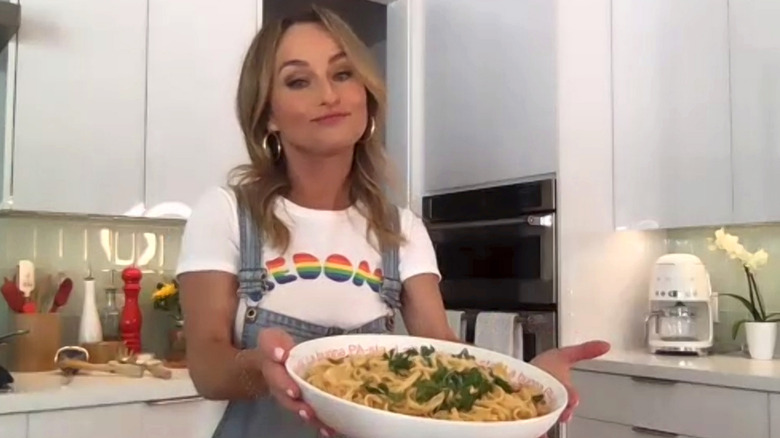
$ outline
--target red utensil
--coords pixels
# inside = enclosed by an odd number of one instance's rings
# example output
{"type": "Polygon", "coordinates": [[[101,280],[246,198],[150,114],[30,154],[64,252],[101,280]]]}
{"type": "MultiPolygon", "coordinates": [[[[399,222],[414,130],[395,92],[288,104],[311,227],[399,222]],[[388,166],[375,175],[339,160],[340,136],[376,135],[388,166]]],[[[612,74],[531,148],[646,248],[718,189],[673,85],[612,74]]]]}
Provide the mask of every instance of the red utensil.
{"type": "Polygon", "coordinates": [[[10,309],[18,313],[22,313],[24,308],[25,298],[22,292],[18,288],[15,279],[12,281],[4,277],[5,282],[0,289],[10,309]]]}
{"type": "Polygon", "coordinates": [[[56,312],[58,309],[66,304],[73,287],[73,281],[69,278],[65,278],[60,284],[58,289],[55,295],[53,303],[50,312],[56,312]]]}

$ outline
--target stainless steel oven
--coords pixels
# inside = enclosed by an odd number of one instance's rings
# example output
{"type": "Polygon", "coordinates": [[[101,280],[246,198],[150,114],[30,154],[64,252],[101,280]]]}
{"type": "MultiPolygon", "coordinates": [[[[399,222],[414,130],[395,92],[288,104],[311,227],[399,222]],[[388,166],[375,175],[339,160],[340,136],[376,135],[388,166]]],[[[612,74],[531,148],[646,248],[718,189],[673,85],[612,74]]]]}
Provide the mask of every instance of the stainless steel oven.
{"type": "Polygon", "coordinates": [[[541,352],[557,346],[557,300],[555,179],[541,181],[522,183],[430,196],[423,199],[423,218],[433,242],[442,279],[440,284],[446,309],[464,311],[466,342],[473,342],[475,317],[481,311],[516,312],[523,327],[523,359],[528,361],[541,352]]]}
{"type": "MultiPolygon", "coordinates": [[[[446,309],[463,311],[462,329],[467,343],[473,343],[477,315],[483,311],[498,311],[516,313],[523,330],[522,357],[527,362],[542,352],[558,346],[556,243],[556,186],[554,178],[539,181],[522,183],[429,196],[423,199],[423,218],[433,242],[442,279],[440,285],[446,309]]],[[[551,438],[559,437],[560,429],[556,427],[547,434],[551,438]]]]}
{"type": "Polygon", "coordinates": [[[433,242],[442,276],[441,286],[445,304],[451,308],[476,308],[482,310],[555,310],[557,301],[556,280],[556,243],[555,180],[549,180],[509,185],[426,197],[423,201],[423,218],[433,242]]]}

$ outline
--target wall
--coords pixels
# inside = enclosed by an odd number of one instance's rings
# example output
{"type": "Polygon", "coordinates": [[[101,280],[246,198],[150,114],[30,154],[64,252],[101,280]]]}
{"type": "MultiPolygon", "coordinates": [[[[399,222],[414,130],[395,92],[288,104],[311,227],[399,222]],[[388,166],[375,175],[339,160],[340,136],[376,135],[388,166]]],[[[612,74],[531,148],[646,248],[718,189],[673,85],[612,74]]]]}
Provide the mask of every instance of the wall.
{"type": "MultiPolygon", "coordinates": [[[[158,281],[163,278],[169,279],[174,275],[183,227],[183,222],[141,222],[136,220],[82,219],[34,216],[30,217],[0,217],[0,275],[12,279],[18,259],[30,259],[36,264],[36,284],[40,286],[48,274],[55,278],[60,271],[74,280],[74,289],[66,306],[61,310],[63,321],[63,343],[76,344],[83,301],[83,282],[90,264],[96,281],[96,288],[99,308],[105,301],[104,287],[111,281],[111,271],[116,270],[115,278],[120,290],[118,294],[119,304],[123,305],[121,270],[131,264],[136,264],[143,271],[142,290],[140,300],[144,319],[142,338],[144,349],[159,355],[165,354],[167,343],[167,331],[172,320],[163,313],[152,308],[150,298],[158,281]]],[[[4,299],[0,302],[0,334],[11,327],[10,311],[4,299]]]]}
{"type": "MultiPolygon", "coordinates": [[[[747,285],[745,275],[738,262],[730,259],[721,251],[710,251],[708,238],[713,237],[716,228],[708,228],[670,229],[667,234],[667,248],[669,252],[681,252],[694,254],[701,258],[710,273],[713,290],[717,292],[742,294],[747,297],[747,285]]],[[[780,224],[727,226],[726,231],[737,236],[748,251],[754,252],[761,248],[765,249],[769,254],[768,264],[755,275],[758,285],[769,311],[780,311],[780,224]]],[[[747,317],[747,313],[742,305],[732,299],[726,297],[719,299],[720,321],[716,326],[716,341],[724,345],[740,346],[744,340],[744,331],[741,331],[737,339],[732,339],[731,330],[733,322],[747,317]]]]}
{"type": "Polygon", "coordinates": [[[646,311],[649,268],[653,262],[665,249],[664,232],[613,232],[611,62],[610,0],[558,0],[558,42],[559,84],[558,107],[559,141],[558,206],[560,286],[560,320],[561,344],[567,345],[593,339],[608,340],[616,349],[637,348],[642,344],[644,329],[641,315],[646,311]]]}

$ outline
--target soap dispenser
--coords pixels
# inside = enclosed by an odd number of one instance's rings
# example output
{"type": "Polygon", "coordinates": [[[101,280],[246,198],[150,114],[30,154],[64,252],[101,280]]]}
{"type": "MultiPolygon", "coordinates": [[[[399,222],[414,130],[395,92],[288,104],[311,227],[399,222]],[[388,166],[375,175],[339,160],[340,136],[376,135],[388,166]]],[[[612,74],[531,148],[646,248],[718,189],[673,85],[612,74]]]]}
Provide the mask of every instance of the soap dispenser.
{"type": "Polygon", "coordinates": [[[78,338],[79,344],[88,344],[103,342],[103,336],[99,313],[97,308],[95,292],[95,281],[90,267],[87,277],[84,280],[84,298],[78,338]]]}

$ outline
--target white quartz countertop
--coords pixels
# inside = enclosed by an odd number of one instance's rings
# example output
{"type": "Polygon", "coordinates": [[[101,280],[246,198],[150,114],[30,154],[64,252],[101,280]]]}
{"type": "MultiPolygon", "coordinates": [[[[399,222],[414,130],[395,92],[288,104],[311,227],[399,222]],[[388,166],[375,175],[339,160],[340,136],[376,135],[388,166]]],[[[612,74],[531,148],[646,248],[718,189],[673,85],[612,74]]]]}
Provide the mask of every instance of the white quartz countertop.
{"type": "Polygon", "coordinates": [[[198,396],[187,370],[173,370],[173,378],[166,380],[152,377],[148,374],[140,379],[100,373],[77,374],[70,383],[64,386],[62,375],[57,371],[38,373],[14,373],[14,393],[0,393],[0,414],[31,412],[59,409],[164,400],[198,396]]]}
{"type": "Polygon", "coordinates": [[[592,371],[711,385],[780,393],[780,359],[765,361],[751,359],[742,353],[718,354],[702,357],[688,357],[656,355],[641,351],[612,351],[601,357],[593,360],[582,362],[575,367],[579,370],[592,371]]]}

